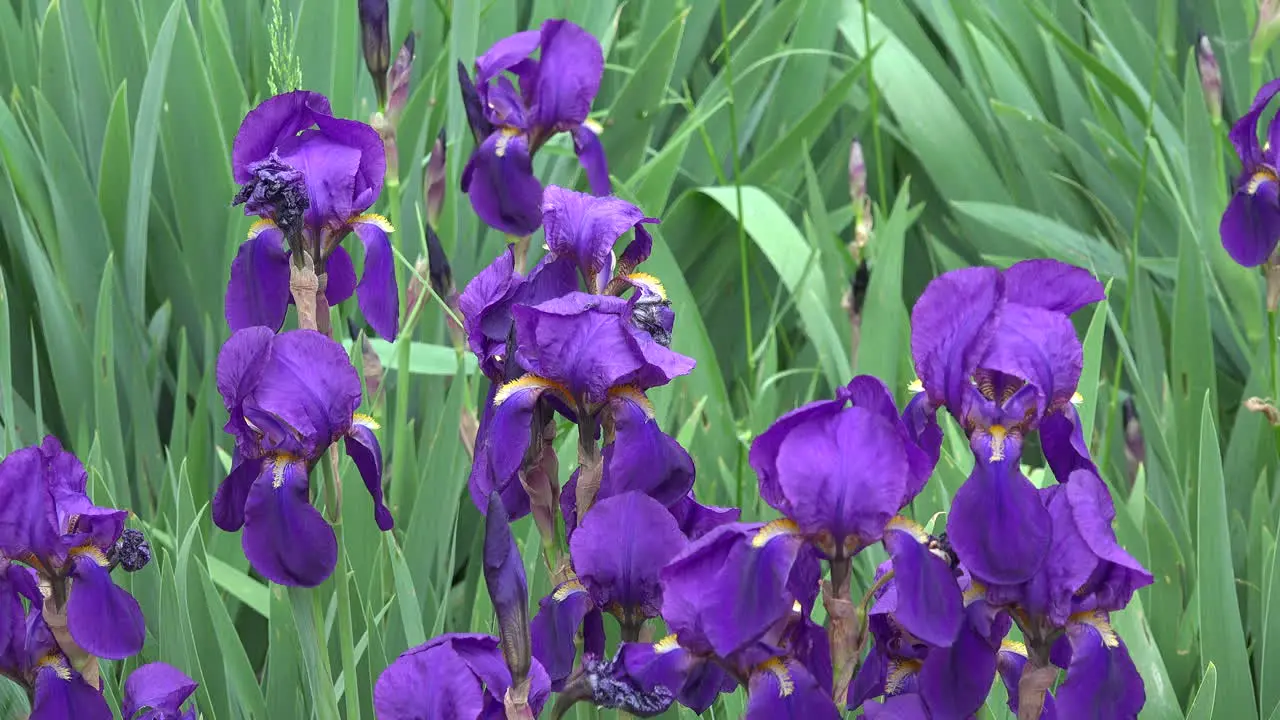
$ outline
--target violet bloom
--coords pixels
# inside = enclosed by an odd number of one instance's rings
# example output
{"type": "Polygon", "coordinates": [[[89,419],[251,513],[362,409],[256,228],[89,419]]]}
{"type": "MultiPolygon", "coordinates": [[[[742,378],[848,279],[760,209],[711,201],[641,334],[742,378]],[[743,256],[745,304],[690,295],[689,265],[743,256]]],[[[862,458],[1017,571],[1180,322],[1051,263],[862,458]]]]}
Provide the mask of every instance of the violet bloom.
{"type": "Polygon", "coordinates": [[[386,164],[382,138],[365,123],[333,117],[328,99],[315,92],[297,91],[270,97],[247,114],[235,139],[232,156],[233,178],[243,186],[234,202],[245,204],[245,214],[259,216],[233,262],[224,311],[232,331],[260,325],[277,330],[283,325],[290,301],[290,257],[304,251],[314,260],[316,274],[326,278],[325,297],[334,306],[356,293],[363,316],[380,336],[394,340],[398,327],[399,301],[394,272],[394,258],[388,234],[393,228],[384,217],[364,213],[373,205],[381,191],[386,164]],[[357,284],[351,257],[339,243],[353,231],[365,247],[364,274],[357,284]]]}
{"type": "MultiPolygon", "coordinates": [[[[637,639],[643,622],[661,615],[662,601],[659,574],[663,567],[684,548],[687,542],[675,519],[660,502],[638,492],[629,492],[599,501],[570,541],[570,555],[576,576],[558,586],[541,603],[531,628],[535,653],[546,668],[555,687],[561,687],[572,669],[576,654],[574,638],[584,621],[593,629],[601,627],[600,612],[608,612],[621,624],[624,641],[637,639]]],[[[599,652],[600,647],[588,647],[589,651],[599,652]]]]}
{"type": "Polygon", "coordinates": [[[1280,240],[1280,180],[1276,174],[1280,163],[1276,155],[1280,150],[1280,124],[1273,119],[1266,128],[1267,139],[1261,143],[1258,138],[1259,122],[1268,104],[1280,90],[1280,78],[1264,85],[1258,92],[1249,110],[1232,127],[1229,137],[1242,164],[1242,170],[1236,184],[1236,189],[1221,219],[1220,234],[1224,248],[1236,262],[1246,267],[1258,266],[1269,259],[1280,240]]]}
{"type": "Polygon", "coordinates": [[[964,428],[976,457],[972,475],[956,493],[948,519],[948,535],[961,560],[983,582],[1018,583],[1034,575],[1051,549],[1050,523],[1033,486],[1018,470],[1023,438],[1038,429],[1047,460],[1059,479],[1076,468],[1093,468],[1072,402],[1084,358],[1081,345],[1068,316],[1075,310],[1104,298],[1102,285],[1084,270],[1052,260],[1021,261],[1004,271],[983,267],[950,271],[931,282],[912,312],[912,356],[924,389],[903,412],[909,429],[933,455],[942,436],[934,418],[935,409],[945,406],[964,428]]]}
{"type": "Polygon", "coordinates": [[[64,720],[68,718],[79,720],[110,720],[113,716],[100,688],[100,679],[94,678],[92,682],[84,677],[63,652],[41,615],[33,610],[28,619],[28,628],[24,676],[32,698],[32,710],[29,720],[64,720]]]}
{"type": "Polygon", "coordinates": [[[373,500],[375,521],[381,530],[391,530],[394,521],[383,503],[381,449],[374,432],[379,426],[369,417],[355,413],[361,402],[360,378],[340,345],[316,331],[296,330],[277,335],[268,328],[256,327],[235,332],[220,351],[217,370],[218,387],[230,416],[223,429],[237,439],[234,467],[218,489],[213,502],[213,521],[229,533],[244,528],[242,546],[253,567],[274,583],[314,587],[324,581],[336,567],[337,549],[334,531],[310,501],[309,472],[333,442],[343,438],[347,454],[352,458],[373,500]]]}
{"type": "Polygon", "coordinates": [[[137,602],[130,593],[113,583],[110,572],[122,564],[127,571],[140,569],[144,563],[140,532],[124,529],[128,511],[96,507],[85,493],[88,473],[75,456],[63,450],[57,439],[49,435],[41,445],[20,449],[7,456],[0,465],[0,495],[7,499],[0,507],[0,554],[30,566],[49,587],[46,609],[56,616],[64,616],[72,641],[91,656],[120,660],[140,652],[145,638],[144,618],[137,602]]]}
{"type": "MultiPolygon", "coordinates": [[[[493,636],[473,634],[447,634],[432,639],[425,644],[402,653],[381,675],[375,684],[373,703],[378,720],[417,720],[421,718],[476,718],[480,720],[503,720],[506,716],[503,702],[512,681],[497,640],[493,636]]],[[[550,692],[550,685],[545,671],[535,659],[531,665],[528,704],[535,718],[539,714],[550,692]]]]}
{"type": "MultiPolygon", "coordinates": [[[[876,601],[868,615],[868,629],[875,643],[849,689],[848,708],[863,707],[868,718],[926,720],[932,717],[971,717],[985,703],[997,665],[997,650],[1011,625],[1008,616],[984,602],[969,576],[962,571],[952,582],[957,591],[965,588],[963,622],[956,637],[944,646],[935,645],[910,632],[900,619],[911,603],[927,602],[898,584],[896,574],[876,591],[876,601]]],[[[879,581],[891,567],[886,562],[876,574],[879,581]]]]}
{"type": "Polygon", "coordinates": [[[616,271],[620,279],[628,276],[652,253],[652,238],[643,225],[657,223],[658,219],[646,217],[637,206],[613,196],[597,197],[550,185],[543,195],[541,208],[548,252],[553,258],[568,258],[578,268],[589,292],[603,293],[616,271]],[[614,245],[624,234],[633,229],[634,237],[619,258],[614,251],[614,245]]]}
{"type": "MultiPolygon", "coordinates": [[[[1144,683],[1124,644],[1111,627],[1106,613],[1089,612],[1074,616],[1052,648],[1051,659],[1054,665],[1066,670],[1066,679],[1046,696],[1040,719],[1045,720],[1060,718],[1090,717],[1137,718],[1145,703],[1144,683]]],[[[1027,647],[1021,643],[1004,643],[999,654],[999,674],[1007,689],[1010,709],[1016,714],[1019,708],[1018,685],[1027,662],[1027,647]]]]}
{"type": "Polygon", "coordinates": [[[606,195],[612,190],[602,145],[586,119],[603,75],[604,59],[600,43],[584,29],[566,20],[546,20],[539,31],[525,31],[501,40],[475,61],[475,86],[460,64],[459,76],[464,102],[478,146],[462,172],[461,189],[469,194],[473,207],[484,223],[511,235],[528,236],[541,225],[542,186],[533,174],[532,157],[550,137],[561,132],[571,132],[576,153],[586,172],[593,194],[606,195]],[[537,59],[530,57],[538,49],[541,53],[537,59]]]}
{"type": "Polygon", "coordinates": [[[121,709],[122,720],[196,720],[197,712],[193,702],[185,711],[181,707],[196,691],[198,684],[180,670],[161,662],[153,662],[135,669],[124,684],[124,697],[121,709]]]}

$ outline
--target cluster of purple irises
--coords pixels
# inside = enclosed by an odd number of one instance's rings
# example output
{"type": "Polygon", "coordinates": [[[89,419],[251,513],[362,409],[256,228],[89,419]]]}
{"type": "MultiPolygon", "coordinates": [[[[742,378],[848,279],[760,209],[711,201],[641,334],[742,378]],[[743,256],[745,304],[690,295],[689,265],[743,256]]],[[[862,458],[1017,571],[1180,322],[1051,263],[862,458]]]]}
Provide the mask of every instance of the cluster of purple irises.
{"type": "MultiPolygon", "coordinates": [[[[31,707],[30,720],[112,720],[112,711],[103,695],[103,674],[99,659],[123,660],[141,652],[146,636],[143,614],[133,595],[113,582],[112,571],[138,572],[151,560],[151,550],[141,531],[125,527],[128,511],[96,506],[86,494],[88,474],[79,460],[50,435],[40,445],[16,450],[0,462],[0,611],[0,672],[26,691],[31,707]]],[[[121,715],[126,720],[195,720],[195,707],[181,707],[196,690],[196,684],[182,672],[161,662],[138,667],[125,682],[121,715]]]]}
{"type": "Polygon", "coordinates": [[[1113,499],[1091,460],[1074,403],[1083,350],[1069,315],[1105,297],[1098,281],[1082,269],[1047,259],[950,272],[931,282],[912,313],[911,347],[921,388],[900,413],[888,388],[873,376],[856,377],[831,400],[815,402],[784,415],[753,442],[749,457],[762,497],[782,518],[768,523],[739,523],[739,509],[704,506],[693,494],[695,463],[659,426],[646,392],[694,369],[694,361],[669,349],[675,316],[658,279],[637,271],[653,248],[643,212],[623,200],[539,185],[529,157],[555,131],[571,132],[594,191],[607,192],[607,169],[586,117],[602,68],[597,41],[569,22],[554,21],[500,42],[477,61],[475,82],[459,73],[477,147],[463,179],[482,220],[516,235],[544,227],[547,254],[525,275],[510,248],[480,273],[458,298],[468,344],[491,383],[479,427],[469,488],[487,523],[483,570],[497,616],[497,635],[447,634],[406,652],[382,674],[374,693],[381,720],[433,717],[533,718],[556,692],[555,718],[580,700],[647,718],[679,703],[701,714],[724,692],[747,689],[747,718],[840,718],[841,710],[861,708],[869,718],[966,718],[975,715],[999,677],[1019,718],[1135,717],[1146,701],[1142,679],[1109,621],[1151,577],[1115,540],[1113,499]],[[963,429],[973,454],[972,474],[956,493],[943,532],[936,536],[902,514],[926,485],[940,456],[942,409],[963,429]],[[531,514],[554,587],[530,617],[526,574],[508,522],[531,514]],[[851,559],[877,543],[889,556],[864,594],[851,595],[851,559]],[[1022,473],[1022,447],[1036,433],[1053,480],[1038,488],[1022,473]],[[563,421],[577,426],[577,466],[562,487],[556,445],[563,421]],[[620,644],[606,648],[606,622],[616,623],[620,644]],[[813,620],[821,596],[826,626],[813,620]]]}

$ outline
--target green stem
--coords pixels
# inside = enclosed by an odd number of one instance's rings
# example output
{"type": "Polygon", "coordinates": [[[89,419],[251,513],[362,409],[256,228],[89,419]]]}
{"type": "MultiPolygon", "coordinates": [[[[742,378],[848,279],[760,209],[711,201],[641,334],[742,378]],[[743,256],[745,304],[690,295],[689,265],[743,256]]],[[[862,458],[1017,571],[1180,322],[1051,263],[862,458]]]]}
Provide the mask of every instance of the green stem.
{"type": "Polygon", "coordinates": [[[341,720],[329,665],[327,645],[322,631],[323,625],[319,593],[316,589],[291,586],[287,590],[298,633],[307,679],[316,706],[315,710],[320,720],[341,720]]]}
{"type": "MultiPolygon", "coordinates": [[[[355,654],[355,643],[348,573],[348,560],[345,550],[343,525],[339,509],[331,514],[330,521],[334,527],[338,550],[337,565],[334,576],[337,586],[337,609],[340,637],[340,652],[343,671],[343,690],[347,720],[358,720],[361,716],[358,681],[358,669],[355,654]]],[[[338,488],[337,455],[331,450],[328,463],[322,463],[326,487],[338,488]]]]}

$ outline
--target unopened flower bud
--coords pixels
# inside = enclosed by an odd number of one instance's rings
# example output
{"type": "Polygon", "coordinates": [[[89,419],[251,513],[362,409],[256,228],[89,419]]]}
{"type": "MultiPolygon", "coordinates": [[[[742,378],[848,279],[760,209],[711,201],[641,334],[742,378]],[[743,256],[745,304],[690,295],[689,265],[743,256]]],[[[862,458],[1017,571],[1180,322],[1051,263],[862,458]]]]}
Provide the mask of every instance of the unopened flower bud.
{"type": "Polygon", "coordinates": [[[485,115],[478,92],[464,64],[460,60],[457,65],[457,72],[461,94],[469,125],[473,138],[478,145],[493,132],[493,127],[485,115]]]}
{"type": "Polygon", "coordinates": [[[387,73],[390,61],[390,54],[388,20],[388,0],[359,0],[358,7],[362,33],[362,44],[365,61],[376,91],[379,109],[385,108],[387,101],[387,73]]]}
{"type": "Polygon", "coordinates": [[[849,177],[851,200],[855,208],[860,207],[862,198],[866,197],[866,169],[861,144],[856,138],[851,144],[848,173],[849,177]]]}
{"type": "Polygon", "coordinates": [[[116,563],[126,571],[131,573],[141,570],[150,562],[152,555],[150,547],[141,531],[134,529],[125,529],[113,548],[111,555],[112,562],[116,563]]]}
{"type": "Polygon", "coordinates": [[[446,144],[447,140],[444,127],[442,128],[432,147],[429,158],[424,171],[424,196],[427,213],[428,225],[432,227],[437,226],[443,204],[447,183],[446,170],[446,144]]]}
{"type": "Polygon", "coordinates": [[[428,251],[429,279],[433,290],[439,297],[448,302],[454,288],[451,268],[447,256],[439,238],[430,225],[426,229],[428,251]]]}
{"type": "Polygon", "coordinates": [[[1208,111],[1215,124],[1220,122],[1222,114],[1222,80],[1218,62],[1214,54],[1212,46],[1207,35],[1200,33],[1197,43],[1197,64],[1202,88],[1208,111]]]}
{"type": "Polygon", "coordinates": [[[386,82],[388,93],[386,112],[392,124],[396,124],[406,104],[409,91],[413,62],[415,55],[415,37],[412,32],[407,35],[406,39],[398,53],[394,63],[389,70],[386,77],[386,82]]]}
{"type": "Polygon", "coordinates": [[[486,514],[483,554],[483,571],[487,588],[498,619],[499,644],[512,678],[513,685],[520,685],[528,675],[531,665],[531,644],[528,611],[528,594],[523,562],[510,528],[507,512],[499,494],[495,492],[490,495],[486,514]]]}
{"type": "Polygon", "coordinates": [[[1264,58],[1280,31],[1280,0],[1260,0],[1258,4],[1258,18],[1250,48],[1250,57],[1260,59],[1264,58]]]}

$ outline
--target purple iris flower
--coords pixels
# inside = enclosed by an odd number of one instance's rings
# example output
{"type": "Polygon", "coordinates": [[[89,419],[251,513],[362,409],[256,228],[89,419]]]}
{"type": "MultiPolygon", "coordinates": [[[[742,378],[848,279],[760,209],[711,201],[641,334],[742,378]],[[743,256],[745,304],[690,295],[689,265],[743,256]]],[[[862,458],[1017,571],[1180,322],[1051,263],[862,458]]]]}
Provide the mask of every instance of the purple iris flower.
{"type": "MultiPolygon", "coordinates": [[[[1089,612],[1074,617],[1052,648],[1051,658],[1054,665],[1066,670],[1066,679],[1046,696],[1040,719],[1045,720],[1060,718],[1094,717],[1137,718],[1145,703],[1144,683],[1123,642],[1114,632],[1105,613],[1089,612]]],[[[1021,643],[1004,643],[999,654],[999,674],[1007,689],[1010,709],[1016,714],[1019,707],[1018,685],[1027,662],[1027,648],[1021,643]]]]}
{"type": "Polygon", "coordinates": [[[550,185],[544,193],[541,209],[548,251],[553,258],[568,258],[578,268],[589,292],[603,293],[617,271],[618,278],[630,276],[638,265],[647,260],[652,251],[652,237],[643,225],[657,223],[658,219],[647,217],[637,206],[613,196],[598,197],[550,185]],[[625,233],[635,229],[634,238],[619,257],[614,251],[614,246],[625,233]]]}
{"type": "Polygon", "coordinates": [[[660,502],[639,492],[628,492],[599,501],[574,534],[570,543],[570,556],[576,576],[558,586],[542,601],[532,626],[534,651],[548,671],[555,687],[561,687],[572,669],[575,656],[574,637],[584,621],[593,629],[601,626],[600,613],[607,612],[619,620],[625,640],[637,639],[642,623],[661,615],[663,601],[658,572],[686,546],[687,540],[673,516],[660,502]]]}
{"type": "Polygon", "coordinates": [[[57,439],[49,435],[41,445],[16,450],[0,462],[0,496],[7,498],[0,508],[0,554],[31,567],[50,588],[45,610],[52,617],[64,618],[71,640],[89,655],[119,660],[140,652],[145,638],[144,619],[136,599],[112,581],[110,571],[123,564],[128,571],[141,568],[141,533],[123,527],[129,512],[95,506],[86,494],[87,471],[75,456],[63,450],[57,439]]]}
{"type": "MultiPolygon", "coordinates": [[[[897,718],[925,720],[934,717],[971,717],[984,703],[997,668],[997,651],[1011,624],[1008,616],[984,602],[969,576],[961,569],[951,582],[958,591],[964,590],[965,603],[960,630],[945,646],[938,646],[912,633],[902,619],[914,603],[927,602],[898,581],[900,569],[894,567],[895,575],[876,590],[876,600],[868,616],[868,629],[875,643],[849,689],[848,706],[852,709],[863,707],[868,718],[897,718]]],[[[879,581],[890,569],[890,563],[884,563],[876,574],[879,581]]]]}
{"type": "Polygon", "coordinates": [[[124,720],[196,720],[197,715],[194,703],[185,710],[181,707],[196,691],[198,684],[180,670],[164,663],[154,662],[140,667],[133,671],[125,683],[121,713],[124,720]]]}
{"type": "MultiPolygon", "coordinates": [[[[33,610],[28,618],[25,665],[23,675],[30,689],[32,700],[32,710],[29,720],[64,720],[71,717],[80,720],[111,720],[113,715],[101,691],[99,678],[86,678],[63,652],[40,613],[33,610]]],[[[98,673],[95,664],[93,672],[98,673]]]]}
{"type": "Polygon", "coordinates": [[[225,316],[232,331],[260,325],[277,330],[283,325],[290,300],[290,257],[304,251],[314,260],[316,275],[325,278],[325,297],[334,306],[356,293],[363,316],[380,336],[394,340],[398,327],[399,301],[394,272],[394,258],[388,234],[393,228],[385,218],[366,213],[381,192],[386,163],[382,138],[365,123],[333,117],[328,99],[316,92],[296,91],[269,98],[247,114],[235,139],[232,156],[233,178],[243,186],[234,202],[245,204],[245,214],[259,216],[233,262],[225,303],[225,316]],[[365,247],[364,274],[357,284],[351,257],[339,243],[353,231],[365,247]]]}
{"type": "Polygon", "coordinates": [[[1052,260],[1029,260],[1000,271],[994,268],[970,268],[946,273],[929,284],[912,312],[912,356],[924,389],[903,412],[907,427],[924,445],[941,440],[933,413],[944,405],[967,432],[976,460],[972,475],[956,493],[948,519],[948,535],[961,560],[983,582],[1018,583],[1034,575],[1050,550],[1050,522],[1034,488],[1018,469],[1023,439],[1038,428],[1049,464],[1060,478],[1076,468],[1094,468],[1079,430],[1079,419],[1072,404],[1083,361],[1083,348],[1068,317],[1073,311],[1104,298],[1102,285],[1085,270],[1052,260]]]}
{"type": "Polygon", "coordinates": [[[1229,136],[1243,166],[1235,190],[1220,222],[1220,234],[1224,248],[1237,263],[1247,267],[1257,266],[1268,260],[1280,239],[1280,179],[1277,174],[1280,163],[1280,123],[1273,120],[1267,125],[1265,142],[1259,142],[1258,133],[1261,116],[1270,102],[1280,90],[1280,78],[1263,85],[1257,94],[1250,109],[1232,127],[1229,136]]]}
{"type": "Polygon", "coordinates": [[[511,235],[528,236],[542,224],[543,188],[533,173],[532,157],[550,137],[561,132],[571,132],[577,156],[585,169],[593,194],[609,195],[611,187],[603,148],[587,117],[603,76],[604,60],[601,44],[583,28],[564,20],[546,20],[539,31],[525,31],[501,40],[476,60],[474,85],[460,65],[459,75],[464,101],[478,146],[462,172],[462,189],[470,195],[473,207],[484,223],[511,235]],[[539,49],[539,58],[530,57],[539,49]]]}
{"type": "Polygon", "coordinates": [[[230,416],[223,429],[237,439],[234,466],[215,494],[212,517],[219,527],[231,533],[244,527],[242,546],[253,567],[274,583],[314,587],[325,580],[335,568],[337,550],[335,533],[309,499],[309,471],[331,444],[342,438],[374,502],[375,521],[381,530],[391,530],[394,521],[383,502],[381,449],[374,432],[379,426],[369,417],[355,413],[361,402],[360,378],[340,345],[316,331],[296,330],[277,335],[265,326],[236,331],[220,351],[217,370],[218,387],[230,416]]]}
{"type": "MultiPolygon", "coordinates": [[[[513,681],[496,637],[476,634],[447,634],[432,639],[425,644],[402,653],[380,676],[374,687],[374,709],[379,720],[416,720],[420,718],[477,718],[481,720],[501,720],[505,717],[504,698],[513,681]]],[[[546,670],[534,659],[530,667],[528,705],[536,718],[551,692],[546,670]]]]}

